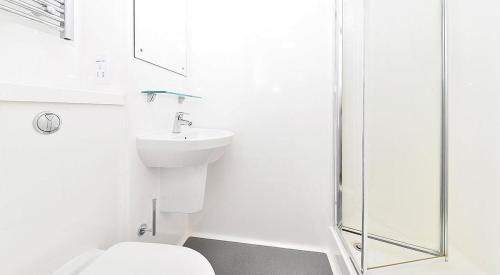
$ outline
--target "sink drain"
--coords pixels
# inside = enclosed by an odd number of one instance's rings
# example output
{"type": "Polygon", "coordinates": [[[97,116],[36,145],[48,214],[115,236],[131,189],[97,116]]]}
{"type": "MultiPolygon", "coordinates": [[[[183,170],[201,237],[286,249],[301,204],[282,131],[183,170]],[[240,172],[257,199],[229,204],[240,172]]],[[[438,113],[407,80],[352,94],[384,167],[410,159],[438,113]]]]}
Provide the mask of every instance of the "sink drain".
{"type": "Polygon", "coordinates": [[[353,245],[356,250],[361,251],[362,251],[362,244],[360,243],[354,243],[353,245]]]}

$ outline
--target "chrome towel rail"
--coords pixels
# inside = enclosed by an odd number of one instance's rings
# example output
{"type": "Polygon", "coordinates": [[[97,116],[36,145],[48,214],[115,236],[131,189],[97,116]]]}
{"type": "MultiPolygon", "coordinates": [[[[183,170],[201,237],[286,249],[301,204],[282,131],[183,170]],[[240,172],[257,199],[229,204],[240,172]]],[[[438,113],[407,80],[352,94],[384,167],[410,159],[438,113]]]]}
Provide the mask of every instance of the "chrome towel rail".
{"type": "Polygon", "coordinates": [[[68,40],[73,40],[74,36],[74,21],[73,0],[0,0],[0,9],[45,25],[60,31],[61,35],[61,38],[68,40]]]}
{"type": "Polygon", "coordinates": [[[52,2],[44,0],[32,0],[35,2],[39,4],[44,5],[48,8],[47,9],[53,8],[56,11],[60,13],[64,13],[64,8],[62,8],[60,3],[55,4],[52,2]]]}

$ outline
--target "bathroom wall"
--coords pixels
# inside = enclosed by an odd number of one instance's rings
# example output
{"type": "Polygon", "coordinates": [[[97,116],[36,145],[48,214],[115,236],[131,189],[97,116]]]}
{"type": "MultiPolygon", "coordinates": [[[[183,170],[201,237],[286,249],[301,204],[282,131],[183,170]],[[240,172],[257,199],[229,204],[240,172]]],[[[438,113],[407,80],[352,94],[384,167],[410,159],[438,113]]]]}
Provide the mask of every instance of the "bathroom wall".
{"type": "Polygon", "coordinates": [[[69,259],[91,248],[105,248],[123,239],[125,224],[123,181],[121,177],[124,164],[123,137],[125,133],[124,113],[121,106],[102,106],[38,103],[0,102],[0,122],[3,126],[0,147],[0,217],[0,257],[1,261],[0,274],[49,274],[56,268],[69,259]],[[34,115],[44,110],[50,110],[59,114],[63,121],[61,130],[54,135],[42,135],[34,131],[31,123],[34,115]]]}
{"type": "MultiPolygon", "coordinates": [[[[0,120],[3,125],[0,154],[0,214],[2,218],[0,222],[0,274],[49,274],[65,262],[91,248],[105,248],[125,238],[125,179],[122,175],[125,167],[127,154],[123,150],[125,143],[125,114],[123,106],[82,104],[59,104],[1,101],[0,106],[0,120]],[[54,111],[61,115],[63,122],[61,130],[53,135],[42,135],[34,131],[31,123],[35,114],[45,110],[54,111]]],[[[107,79],[103,82],[94,77],[95,61],[106,54],[109,61],[119,61],[119,53],[110,49],[118,48],[119,39],[107,39],[116,35],[118,11],[112,12],[113,3],[100,4],[104,9],[96,9],[87,1],[77,1],[77,28],[74,42],[61,40],[57,32],[50,31],[39,25],[0,11],[0,61],[0,82],[5,83],[89,91],[100,93],[121,93],[118,80],[122,74],[119,63],[109,62],[107,79]]],[[[0,93],[9,92],[4,85],[0,93]]],[[[43,92],[37,88],[28,90],[43,92]]]]}
{"type": "Polygon", "coordinates": [[[322,249],[331,218],[331,129],[333,66],[332,62],[333,3],[319,0],[308,4],[292,3],[289,14],[276,17],[286,2],[243,4],[225,0],[210,4],[203,1],[190,1],[189,46],[189,80],[133,58],[132,1],[88,1],[76,1],[76,36],[74,41],[60,40],[57,33],[42,26],[2,12],[0,16],[1,52],[0,83],[18,84],[79,91],[92,97],[107,94],[126,97],[126,105],[19,103],[3,101],[1,113],[7,130],[3,137],[2,164],[2,217],[6,217],[0,228],[6,240],[0,251],[2,262],[0,273],[17,274],[48,274],[66,261],[91,248],[106,248],[116,242],[128,239],[180,244],[190,231],[187,215],[159,213],[158,237],[138,239],[135,234],[138,225],[151,220],[151,199],[158,195],[160,170],[145,168],[136,154],[135,137],[138,132],[171,128],[175,111],[189,111],[195,126],[218,127],[236,131],[236,142],[225,158],[210,168],[206,208],[192,220],[191,227],[197,232],[322,249]],[[54,110],[63,116],[64,123],[61,132],[51,136],[40,136],[31,129],[31,118],[40,110],[54,110]],[[201,101],[187,101],[181,105],[173,98],[161,96],[151,105],[139,91],[152,88],[190,91],[205,98],[201,101]],[[96,77],[97,60],[106,60],[106,76],[103,80],[96,77]],[[210,16],[221,8],[234,10],[218,18],[210,16]],[[261,20],[255,22],[256,13],[261,20]]]}
{"type": "Polygon", "coordinates": [[[89,1],[81,2],[77,1],[75,9],[76,16],[75,35],[75,41],[68,41],[59,39],[59,33],[44,26],[7,13],[3,11],[0,14],[0,31],[2,44],[0,54],[2,61],[0,68],[1,82],[85,90],[123,94],[119,89],[124,67],[121,57],[125,50],[122,46],[123,34],[123,28],[120,24],[122,11],[121,5],[116,5],[116,1],[107,1],[103,3],[96,1],[89,1]],[[96,60],[107,60],[107,75],[104,81],[96,78],[96,60]],[[98,3],[101,8],[97,9],[91,3],[98,3]]]}
{"type": "Polygon", "coordinates": [[[196,0],[191,2],[192,52],[189,59],[191,69],[188,85],[189,89],[202,95],[204,99],[195,122],[202,126],[228,129],[235,132],[234,144],[223,158],[209,167],[205,209],[191,219],[192,229],[197,235],[322,250],[326,245],[332,218],[332,154],[333,59],[334,1],[317,0],[311,1],[206,1],[196,0]]]}
{"type": "Polygon", "coordinates": [[[500,240],[500,217],[500,203],[498,199],[500,192],[500,173],[498,167],[500,160],[500,85],[498,81],[500,58],[500,31],[497,27],[500,6],[498,2],[482,0],[478,1],[449,1],[449,34],[450,126],[450,230],[451,244],[459,249],[461,253],[475,262],[477,267],[487,274],[500,274],[499,248],[500,240]]]}
{"type": "MultiPolygon", "coordinates": [[[[75,41],[60,40],[58,33],[36,24],[0,11],[0,76],[0,120],[4,126],[0,154],[0,217],[0,244],[0,274],[49,274],[66,261],[92,248],[105,249],[118,241],[139,239],[135,236],[138,225],[145,222],[151,224],[151,198],[156,197],[159,187],[159,170],[145,168],[136,155],[135,134],[155,128],[170,128],[175,110],[179,107],[174,98],[159,97],[155,104],[147,104],[138,91],[151,88],[182,89],[185,79],[148,64],[133,59],[132,0],[88,1],[77,1],[75,41]],[[5,92],[11,92],[4,83],[28,85],[36,87],[28,90],[41,98],[51,96],[51,89],[68,91],[56,97],[61,101],[69,101],[74,91],[96,101],[103,98],[113,98],[122,105],[12,102],[5,101],[5,92]],[[39,135],[32,129],[31,122],[35,114],[44,110],[55,111],[62,115],[63,126],[59,133],[48,136],[39,135]],[[96,77],[96,60],[106,60],[106,76],[103,80],[96,77]]],[[[188,233],[187,216],[159,214],[158,237],[140,240],[178,244],[188,233]]],[[[180,109],[189,111],[190,102],[186,102],[180,109]]]]}
{"type": "Polygon", "coordinates": [[[196,118],[194,110],[198,107],[199,101],[187,99],[183,104],[179,104],[176,97],[165,95],[159,95],[153,103],[146,103],[146,97],[139,91],[148,90],[158,90],[185,91],[187,84],[186,77],[133,58],[133,0],[127,0],[126,3],[119,1],[124,10],[122,23],[125,27],[123,43],[127,52],[122,57],[126,62],[127,73],[122,83],[124,91],[127,95],[127,110],[129,130],[127,141],[127,150],[130,154],[130,165],[128,170],[130,182],[129,196],[130,200],[128,204],[130,210],[129,231],[129,237],[133,240],[148,241],[175,244],[182,244],[189,234],[188,215],[184,214],[164,213],[158,212],[157,236],[153,238],[149,236],[138,238],[135,234],[139,225],[143,223],[151,224],[151,200],[158,197],[159,193],[160,173],[169,173],[159,169],[145,167],[139,158],[136,150],[135,137],[138,133],[153,131],[171,131],[173,123],[175,112],[182,111],[194,114],[188,119],[194,119],[196,127],[196,118]]]}

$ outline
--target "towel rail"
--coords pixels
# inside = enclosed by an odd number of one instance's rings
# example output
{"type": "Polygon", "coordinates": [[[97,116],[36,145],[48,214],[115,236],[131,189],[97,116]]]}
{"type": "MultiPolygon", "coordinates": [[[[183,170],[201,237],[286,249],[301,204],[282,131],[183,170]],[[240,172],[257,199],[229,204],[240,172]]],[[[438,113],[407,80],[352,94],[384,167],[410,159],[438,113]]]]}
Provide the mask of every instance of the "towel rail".
{"type": "Polygon", "coordinates": [[[64,19],[51,13],[46,10],[48,9],[43,9],[36,6],[31,3],[23,2],[25,1],[13,0],[4,0],[15,5],[17,5],[35,14],[35,16],[37,15],[45,17],[59,22],[64,22],[64,19]]]}
{"type": "Polygon", "coordinates": [[[26,18],[46,25],[50,27],[54,28],[60,31],[64,31],[64,28],[61,27],[57,25],[43,20],[38,18],[33,15],[28,14],[9,7],[2,4],[0,4],[0,9],[26,18]]]}
{"type": "Polygon", "coordinates": [[[64,5],[62,8],[60,4],[55,4],[52,2],[51,2],[44,0],[32,0],[32,1],[37,3],[48,8],[49,7],[50,7],[57,11],[58,13],[63,14],[64,12],[64,5]]]}
{"type": "Polygon", "coordinates": [[[48,26],[61,32],[61,38],[68,40],[73,40],[74,36],[74,23],[73,0],[64,0],[66,1],[58,0],[0,0],[0,9],[2,10],[48,26]]]}

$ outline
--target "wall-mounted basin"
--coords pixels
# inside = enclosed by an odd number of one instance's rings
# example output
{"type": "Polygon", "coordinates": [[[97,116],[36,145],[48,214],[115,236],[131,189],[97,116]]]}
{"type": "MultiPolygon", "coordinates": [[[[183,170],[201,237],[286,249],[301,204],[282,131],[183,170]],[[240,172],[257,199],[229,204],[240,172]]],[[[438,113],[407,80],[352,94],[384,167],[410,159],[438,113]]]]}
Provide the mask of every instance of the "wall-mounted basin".
{"type": "Polygon", "coordinates": [[[160,180],[160,211],[165,212],[188,213],[194,213],[203,210],[208,164],[218,160],[223,154],[232,141],[234,134],[230,131],[210,129],[190,128],[181,133],[160,132],[138,135],[136,141],[139,154],[145,165],[149,167],[162,168],[160,180]]]}
{"type": "Polygon", "coordinates": [[[231,144],[234,135],[231,131],[211,129],[192,128],[186,130],[182,133],[159,132],[139,135],[136,141],[139,154],[145,165],[149,167],[153,167],[174,168],[205,165],[215,161],[221,157],[227,147],[231,144]]]}

